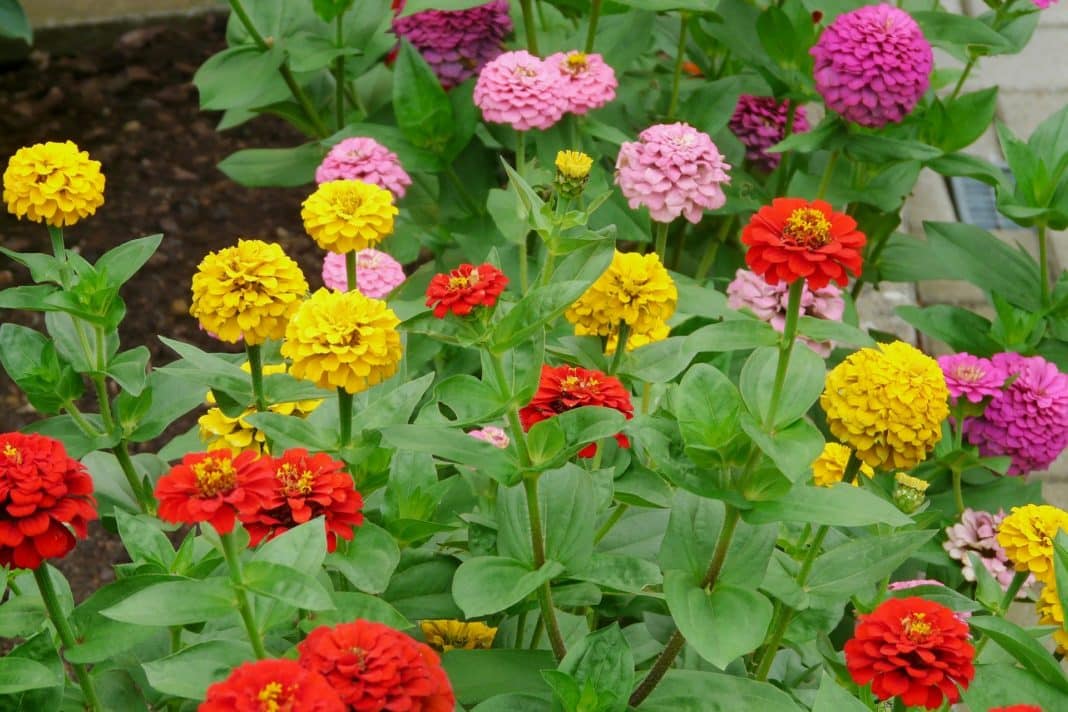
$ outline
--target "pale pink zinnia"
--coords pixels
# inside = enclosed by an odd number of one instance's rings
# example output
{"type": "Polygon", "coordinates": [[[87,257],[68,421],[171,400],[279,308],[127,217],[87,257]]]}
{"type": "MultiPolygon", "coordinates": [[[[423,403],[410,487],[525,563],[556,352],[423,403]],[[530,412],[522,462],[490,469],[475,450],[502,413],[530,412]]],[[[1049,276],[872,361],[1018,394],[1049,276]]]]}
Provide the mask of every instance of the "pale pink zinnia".
{"type": "Polygon", "coordinates": [[[1007,474],[1026,474],[1032,471],[1046,469],[1068,445],[1068,376],[1060,372],[1056,365],[1039,356],[1025,357],[1015,353],[1000,353],[991,358],[994,367],[1000,369],[1011,383],[996,394],[981,416],[964,420],[964,433],[970,443],[977,446],[983,456],[1007,455],[1013,459],[1007,474]]]}
{"type": "MultiPolygon", "coordinates": [[[[449,89],[476,75],[486,64],[502,53],[504,39],[512,30],[508,0],[495,0],[481,5],[459,10],[427,10],[393,20],[393,31],[397,36],[409,40],[433,70],[444,88],[449,89]]],[[[404,0],[394,0],[394,9],[397,13],[404,8],[404,0]]]]}
{"type": "Polygon", "coordinates": [[[848,120],[863,126],[877,128],[892,122],[899,122],[913,109],[928,87],[933,61],[933,53],[919,26],[908,13],[889,4],[865,6],[840,15],[824,30],[810,52],[815,59],[814,76],[816,87],[828,107],[848,120]]]}
{"type": "Polygon", "coordinates": [[[316,171],[316,183],[323,183],[341,179],[358,180],[375,185],[391,192],[396,199],[401,199],[412,182],[410,177],[403,168],[396,154],[373,139],[364,137],[353,137],[341,141],[331,148],[316,171]]]}
{"type": "Polygon", "coordinates": [[[473,101],[481,110],[486,121],[511,125],[516,131],[526,131],[533,128],[545,130],[554,125],[563,115],[567,107],[567,101],[558,90],[556,78],[544,61],[522,50],[502,54],[485,66],[480,73],[474,89],[473,101]]]}
{"type": "MultiPolygon", "coordinates": [[[[981,563],[998,582],[1003,590],[1007,590],[1014,577],[1015,572],[1004,549],[998,542],[996,536],[998,527],[1005,516],[1004,510],[999,510],[997,514],[966,508],[962,514],[960,522],[946,528],[947,539],[942,545],[952,559],[961,562],[963,578],[971,582],[976,582],[976,574],[971,561],[971,553],[977,554],[981,563]]],[[[1034,577],[1029,577],[1021,588],[1018,597],[1022,598],[1027,596],[1029,587],[1034,583],[1034,577]]]]}
{"type": "MultiPolygon", "coordinates": [[[[785,100],[780,102],[773,97],[761,97],[749,95],[741,95],[729,123],[730,130],[742,143],[746,148],[746,159],[758,167],[769,172],[778,167],[782,155],[778,153],[768,153],[767,149],[784,139],[788,117],[787,108],[789,102],[785,100]]],[[[802,133],[808,131],[809,127],[804,107],[795,105],[794,112],[794,121],[791,128],[792,133],[802,133]]]]}
{"type": "Polygon", "coordinates": [[[550,69],[558,74],[556,89],[566,100],[566,111],[573,114],[580,115],[603,106],[615,98],[618,83],[613,68],[605,63],[600,54],[572,51],[565,53],[556,53],[546,58],[545,62],[550,69]]]}
{"type": "Polygon", "coordinates": [[[988,359],[965,353],[940,356],[937,360],[943,372],[950,395],[954,404],[961,396],[973,403],[979,403],[986,397],[991,397],[1000,393],[1006,379],[1006,374],[988,359]]]}
{"type": "MultiPolygon", "coordinates": [[[[783,281],[775,285],[768,284],[760,275],[745,269],[738,269],[734,280],[727,287],[728,305],[734,309],[747,308],[759,318],[770,323],[772,327],[780,333],[784,331],[789,298],[789,284],[783,281]]],[[[803,288],[801,302],[801,315],[837,321],[841,320],[845,307],[841,289],[831,283],[826,287],[812,291],[806,284],[803,288]]],[[[801,336],[799,340],[825,359],[834,347],[832,342],[820,342],[801,336]]]]}
{"type": "MultiPolygon", "coordinates": [[[[944,583],[940,581],[932,579],[915,579],[911,580],[892,582],[887,585],[887,591],[892,592],[907,590],[923,586],[940,586],[945,587],[944,583]]],[[[970,611],[955,611],[954,615],[959,619],[966,622],[972,615],[970,611]]]]}
{"type": "Polygon", "coordinates": [[[643,131],[636,142],[626,142],[621,145],[616,164],[616,182],[633,210],[645,205],[655,222],[668,223],[681,215],[694,225],[700,221],[704,210],[713,210],[722,207],[727,200],[722,187],[730,181],[728,173],[731,167],[708,135],[685,123],[653,125],[643,131]]]}
{"type": "Polygon", "coordinates": [[[473,438],[487,442],[499,448],[507,448],[510,442],[510,438],[504,430],[495,426],[484,426],[482,429],[469,431],[468,434],[473,438]]]}
{"type": "MultiPolygon", "coordinates": [[[[388,254],[369,248],[356,252],[357,268],[357,290],[365,296],[377,299],[383,299],[406,279],[402,265],[388,254]]],[[[346,291],[348,287],[345,254],[328,252],[324,259],[322,276],[324,284],[331,289],[346,291]]]]}

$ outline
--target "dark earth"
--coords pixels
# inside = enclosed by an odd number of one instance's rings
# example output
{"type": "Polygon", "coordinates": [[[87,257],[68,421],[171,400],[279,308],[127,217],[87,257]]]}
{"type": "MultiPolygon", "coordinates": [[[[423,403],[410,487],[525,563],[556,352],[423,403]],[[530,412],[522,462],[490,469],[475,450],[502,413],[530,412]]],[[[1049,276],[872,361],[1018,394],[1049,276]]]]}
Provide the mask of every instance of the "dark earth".
{"type": "MultiPolygon", "coordinates": [[[[20,147],[38,142],[72,140],[101,164],[106,177],[105,203],[95,215],[66,230],[67,244],[91,261],[127,239],[163,232],[161,249],[122,290],[128,313],[120,329],[122,349],[144,344],[151,350],[155,366],[174,358],[156,337],[161,334],[217,351],[221,345],[202,333],[188,313],[190,279],[204,253],[233,244],[238,237],[256,237],[277,242],[301,264],[313,289],[320,284],[321,254],[302,230],[299,209],[307,189],[250,189],[237,185],[214,167],[223,158],[240,148],[293,146],[304,138],[281,120],[265,116],[220,134],[214,129],[220,114],[201,112],[192,78],[200,64],[224,46],[225,15],[216,13],[129,28],[107,28],[83,36],[99,38],[85,43],[80,37],[40,34],[28,59],[0,66],[0,157],[2,164],[20,147]]],[[[111,564],[126,560],[119,539],[94,523],[89,537],[58,565],[68,577],[78,602],[113,578],[111,564]]],[[[17,221],[3,209],[0,213],[0,245],[14,251],[48,252],[50,243],[43,225],[17,221]]],[[[15,430],[37,418],[8,376],[0,371],[0,432],[15,430]]],[[[26,270],[0,254],[0,288],[26,283],[30,276],[26,270]]],[[[43,329],[43,319],[37,314],[3,312],[0,318],[43,329]]],[[[186,418],[175,433],[189,428],[195,415],[186,418]]]]}

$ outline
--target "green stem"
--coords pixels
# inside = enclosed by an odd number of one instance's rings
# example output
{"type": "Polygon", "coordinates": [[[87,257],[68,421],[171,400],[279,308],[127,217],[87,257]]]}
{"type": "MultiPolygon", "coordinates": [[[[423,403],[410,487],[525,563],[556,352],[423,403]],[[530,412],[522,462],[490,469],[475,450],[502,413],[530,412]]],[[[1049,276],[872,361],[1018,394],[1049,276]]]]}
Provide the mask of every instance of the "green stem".
{"type": "MultiPolygon", "coordinates": [[[[336,130],[340,131],[344,126],[345,84],[344,74],[345,68],[345,54],[339,54],[335,59],[334,73],[335,83],[335,116],[336,130]]],[[[341,50],[344,46],[343,23],[344,12],[338,14],[335,21],[335,33],[336,47],[341,50]]]]}
{"type": "Polygon", "coordinates": [[[1038,244],[1039,242],[1040,292],[1041,303],[1044,309],[1050,306],[1050,291],[1048,261],[1048,251],[1047,226],[1044,220],[1037,222],[1038,244]]]}
{"type": "Polygon", "coordinates": [[[225,534],[220,534],[224,557],[226,561],[233,590],[235,594],[238,609],[252,648],[257,659],[264,659],[268,657],[263,642],[262,637],[250,605],[244,583],[239,554],[233,532],[225,534]]]}
{"type": "Polygon", "coordinates": [[[130,455],[126,439],[122,439],[111,451],[116,458],[133,493],[142,510],[146,513],[155,514],[156,504],[153,495],[145,489],[130,455]]]}
{"type": "MultiPolygon", "coordinates": [[[[523,237],[518,246],[519,273],[521,294],[526,295],[529,285],[529,275],[527,238],[528,234],[524,233],[523,237]]],[[[517,133],[515,164],[516,172],[520,177],[525,179],[526,162],[525,157],[526,147],[525,132],[521,131],[517,133]]],[[[524,0],[528,5],[531,0],[524,0]]]]}
{"type": "Polygon", "coordinates": [[[256,409],[261,412],[267,411],[268,407],[263,385],[262,348],[260,345],[251,345],[246,342],[246,351],[248,362],[250,367],[251,379],[255,401],[256,409]]]}
{"type": "Polygon", "coordinates": [[[611,362],[609,367],[608,374],[613,375],[617,372],[626,351],[626,345],[630,335],[630,327],[625,321],[621,320],[618,327],[616,348],[611,362]]]}
{"type": "Polygon", "coordinates": [[[654,238],[655,250],[662,264],[667,265],[667,244],[669,228],[669,223],[654,222],[654,238]]]}
{"type": "Polygon", "coordinates": [[[357,270],[357,256],[356,252],[351,250],[345,253],[346,273],[346,284],[348,292],[358,291],[357,270]]]}
{"type": "Polygon", "coordinates": [[[602,0],[592,0],[589,23],[585,47],[585,52],[589,53],[593,51],[595,43],[595,37],[602,5],[602,0]]]}
{"type": "Polygon", "coordinates": [[[60,264],[60,283],[65,288],[70,287],[71,275],[71,269],[65,248],[63,232],[62,228],[49,225],[48,230],[54,256],[60,264]]]}
{"type": "MultiPolygon", "coordinates": [[[[645,700],[664,676],[685,643],[685,639],[681,632],[676,630],[644,679],[628,700],[631,707],[637,707],[645,700]]],[[[740,510],[729,504],[725,504],[725,513],[723,525],[708,569],[700,585],[703,590],[714,587],[727,554],[740,517],[740,510]]]]}
{"type": "MultiPolygon", "coordinates": [[[[538,474],[524,476],[524,486],[531,529],[531,539],[535,568],[540,569],[545,563],[544,540],[541,521],[537,486],[538,474]]],[[[539,603],[554,655],[559,662],[566,654],[566,649],[553,606],[550,582],[545,582],[538,590],[539,603]]]]}
{"type": "Polygon", "coordinates": [[[594,539],[594,544],[599,543],[611,530],[619,521],[629,508],[629,505],[625,503],[620,503],[596,533],[594,539]]]}
{"type": "Polygon", "coordinates": [[[823,199],[830,184],[832,176],[840,154],[837,150],[833,150],[830,155],[816,193],[815,200],[823,199]]]}
{"type": "Polygon", "coordinates": [[[539,56],[535,23],[532,6],[532,0],[520,0],[520,2],[528,51],[535,56],[539,56]]]}
{"type": "Polygon", "coordinates": [[[73,401],[68,401],[62,406],[67,412],[75,423],[83,433],[91,437],[96,437],[104,434],[99,431],[94,427],[88,421],[74,403],[73,401]]]}
{"type": "Polygon", "coordinates": [[[475,199],[468,190],[460,176],[456,172],[451,164],[446,167],[444,172],[446,176],[454,186],[466,208],[473,214],[482,215],[486,214],[484,208],[475,199]]]}
{"type": "Polygon", "coordinates": [[[685,58],[686,41],[689,16],[685,11],[680,14],[680,26],[678,44],[673,76],[671,93],[667,110],[666,119],[669,121],[674,118],[677,109],[682,69],[685,58]]]}
{"type": "Polygon", "coordinates": [[[677,271],[683,256],[684,252],[687,233],[688,222],[683,222],[681,228],[678,232],[677,237],[672,254],[671,265],[671,269],[677,271]]]}
{"type": "Polygon", "coordinates": [[[351,441],[351,435],[353,411],[353,395],[349,393],[343,388],[337,388],[338,398],[339,420],[339,448],[345,448],[351,441]]]}
{"type": "MultiPolygon", "coordinates": [[[[33,571],[33,573],[47,611],[57,631],[64,649],[68,651],[76,646],[77,642],[69,621],[63,612],[49,572],[50,566],[44,563],[33,571]]],[[[99,699],[85,665],[67,662],[75,673],[89,708],[95,712],[103,712],[104,708],[99,699]]]]}
{"type": "MultiPolygon", "coordinates": [[[[888,243],[892,230],[879,235],[865,259],[864,264],[870,267],[877,265],[878,258],[888,243]]],[[[855,281],[851,290],[851,296],[855,301],[860,294],[865,283],[865,274],[870,273],[870,268],[860,275],[855,281]]]]}
{"type": "Polygon", "coordinates": [[[955,466],[952,471],[952,483],[955,505],[956,505],[957,513],[960,514],[964,512],[965,506],[962,493],[962,473],[955,466]]]}
{"type": "Polygon", "coordinates": [[[544,617],[539,616],[535,624],[534,630],[532,632],[531,638],[528,649],[533,650],[537,649],[539,643],[544,629],[544,617]]]}
{"type": "MultiPolygon", "coordinates": [[[[774,195],[784,195],[791,177],[793,158],[791,151],[784,151],[780,156],[779,168],[775,186],[774,195]]],[[[797,108],[792,100],[786,99],[787,119],[784,129],[783,140],[792,135],[796,118],[797,108]]]]}
{"type": "Polygon", "coordinates": [[[970,56],[970,57],[963,70],[950,95],[948,98],[947,102],[951,102],[955,100],[959,94],[964,84],[978,60],[978,56],[970,56]]]}
{"type": "Polygon", "coordinates": [[[518,649],[522,647],[525,634],[525,627],[528,614],[528,610],[525,608],[519,612],[517,619],[515,642],[514,647],[518,649]]]}
{"type": "Polygon", "coordinates": [[[735,216],[726,217],[721,220],[720,227],[712,241],[708,245],[695,274],[695,280],[698,282],[703,282],[714,264],[720,245],[724,243],[727,235],[734,221],[735,216]]]}
{"type": "Polygon", "coordinates": [[[778,407],[782,392],[791,355],[796,338],[804,280],[798,279],[790,285],[789,298],[784,332],[780,344],[780,350],[773,387],[768,408],[764,422],[764,428],[768,433],[773,430],[778,407]]]}
{"type": "Polygon", "coordinates": [[[1002,614],[1006,613],[1014,600],[1020,589],[1030,576],[1030,571],[1016,571],[1014,577],[1005,591],[1003,596],[999,603],[999,610],[1002,614]]]}

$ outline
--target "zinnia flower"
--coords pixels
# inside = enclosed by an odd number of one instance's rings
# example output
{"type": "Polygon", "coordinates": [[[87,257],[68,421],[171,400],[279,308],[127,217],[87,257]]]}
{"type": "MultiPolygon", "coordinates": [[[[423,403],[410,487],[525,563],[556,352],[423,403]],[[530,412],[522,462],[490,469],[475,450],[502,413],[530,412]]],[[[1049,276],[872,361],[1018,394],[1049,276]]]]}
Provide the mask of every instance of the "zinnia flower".
{"type": "Polygon", "coordinates": [[[342,253],[374,247],[394,231],[394,218],[399,212],[393,204],[393,196],[388,190],[364,181],[343,179],[321,183],[315,192],[303,202],[301,214],[305,229],[321,249],[342,253]]]}
{"type": "Polygon", "coordinates": [[[721,208],[727,200],[722,187],[730,181],[728,173],[731,167],[708,135],[685,123],[653,125],[642,131],[637,142],[626,142],[621,145],[616,164],[616,182],[633,210],[645,205],[654,221],[668,223],[682,215],[694,225],[702,219],[703,211],[721,208]]]}
{"type": "Polygon", "coordinates": [[[482,622],[468,622],[441,619],[439,620],[424,620],[420,622],[420,629],[427,643],[436,650],[444,652],[456,649],[474,650],[491,648],[498,628],[488,626],[482,622]]]}
{"type": "Polygon", "coordinates": [[[556,53],[546,58],[545,62],[551,71],[556,73],[555,88],[566,100],[565,111],[579,116],[601,107],[614,99],[618,84],[613,68],[605,63],[600,54],[571,51],[566,53],[556,53]]]}
{"type": "Polygon", "coordinates": [[[412,181],[401,165],[397,155],[373,139],[365,137],[355,137],[342,140],[331,148],[316,171],[315,178],[317,183],[324,183],[341,179],[362,181],[390,191],[396,199],[402,198],[412,181]]]}
{"type": "Polygon", "coordinates": [[[588,155],[580,151],[570,150],[562,150],[557,153],[555,161],[556,173],[554,183],[556,188],[563,197],[569,199],[575,199],[581,195],[589,179],[589,174],[594,160],[588,155]]]}
{"type": "Polygon", "coordinates": [[[105,177],[101,172],[101,163],[90,159],[88,152],[79,150],[76,144],[68,140],[64,142],[48,142],[20,148],[10,159],[3,176],[3,199],[9,211],[17,217],[58,227],[73,225],[83,218],[93,214],[104,202],[105,177]]]}
{"type": "Polygon", "coordinates": [[[317,673],[302,666],[297,661],[285,659],[268,659],[244,663],[234,669],[227,678],[208,687],[205,701],[198,706],[198,712],[316,712],[346,712],[347,707],[325,678],[317,673]]]}
{"type": "Polygon", "coordinates": [[[487,263],[477,266],[465,263],[448,273],[439,273],[432,278],[426,292],[426,307],[433,307],[434,316],[440,319],[450,312],[458,316],[467,316],[477,306],[491,307],[495,305],[498,298],[508,284],[508,279],[499,269],[487,263]]]}
{"type": "MultiPolygon", "coordinates": [[[[770,172],[778,166],[781,160],[781,153],[768,153],[767,149],[784,140],[788,116],[788,99],[781,102],[772,97],[761,97],[750,95],[741,95],[729,123],[730,130],[742,143],[746,148],[746,159],[763,170],[770,172]]],[[[793,134],[807,132],[809,127],[804,107],[794,104],[794,120],[791,130],[793,134]]]]}
{"type": "Polygon", "coordinates": [[[345,464],[323,453],[311,455],[303,448],[286,450],[281,457],[271,460],[269,464],[275,479],[275,485],[270,498],[263,502],[260,509],[241,518],[250,536],[250,546],[254,547],[264,539],[269,540],[318,516],[324,516],[328,551],[333,552],[336,548],[338,537],[350,541],[354,535],[354,529],[362,524],[362,496],[355,490],[352,477],[345,470],[345,464]]]}
{"type": "MultiPolygon", "coordinates": [[[[520,419],[525,432],[535,424],[562,412],[585,406],[599,406],[619,410],[629,421],[633,416],[633,408],[629,394],[617,378],[598,371],[564,365],[557,367],[543,365],[538,389],[530,403],[520,410],[520,419]]],[[[591,443],[578,453],[580,457],[591,457],[596,453],[597,443],[591,443]]],[[[615,436],[620,447],[629,447],[629,440],[622,432],[615,436]]]]}
{"type": "Polygon", "coordinates": [[[510,438],[504,430],[495,426],[486,426],[481,429],[469,431],[467,434],[474,438],[491,444],[499,448],[507,448],[510,443],[510,438]]]}
{"type": "Polygon", "coordinates": [[[830,431],[839,440],[852,447],[863,461],[874,468],[907,470],[919,463],[942,437],[941,423],[948,415],[948,393],[942,373],[936,361],[909,344],[900,341],[855,351],[828,374],[820,403],[826,414],[830,431]]]}
{"type": "MultiPolygon", "coordinates": [[[[990,708],[987,712],[1043,712],[1042,708],[1036,705],[1021,704],[1007,706],[994,708],[990,708]]],[[[1039,0],[1035,0],[1037,5],[1039,0]]]]}
{"type": "Polygon", "coordinates": [[[174,523],[194,524],[208,521],[220,535],[231,532],[239,515],[249,516],[271,497],[275,486],[269,460],[262,458],[255,451],[244,451],[236,455],[228,449],[219,449],[204,453],[191,453],[184,456],[180,464],[174,466],[156,483],[155,496],[159,502],[158,515],[162,520],[174,523]]]}
{"type": "Polygon", "coordinates": [[[846,287],[849,278],[847,272],[859,277],[862,269],[861,249],[866,241],[865,235],[857,230],[857,222],[848,215],[834,212],[829,204],[821,200],[809,201],[797,198],[775,198],[770,206],[764,206],[754,214],[742,232],[741,241],[749,247],[745,257],[748,266],[772,285],[784,281],[790,284],[803,278],[811,290],[823,289],[832,281],[846,287]]]}
{"type": "MultiPolygon", "coordinates": [[[[369,248],[356,252],[357,269],[356,276],[357,289],[365,296],[382,300],[406,279],[402,265],[388,254],[369,248]]],[[[327,252],[324,259],[322,274],[324,284],[329,288],[340,291],[347,291],[348,287],[345,254],[333,252],[327,252]]]]}
{"type": "Polygon", "coordinates": [[[280,245],[256,240],[239,239],[238,245],[205,255],[192,279],[192,303],[189,314],[198,319],[201,327],[223,341],[235,343],[243,338],[251,345],[263,344],[268,339],[282,338],[289,318],[296,310],[308,290],[308,285],[297,263],[286,255],[280,245]]]}
{"type": "MultiPolygon", "coordinates": [[[[748,270],[738,269],[734,280],[727,285],[728,306],[736,310],[747,308],[759,318],[769,323],[777,332],[784,333],[789,300],[789,286],[785,281],[771,285],[762,277],[748,270]]],[[[807,284],[802,287],[800,314],[839,322],[844,314],[845,305],[841,289],[832,284],[816,290],[810,290],[807,284]]],[[[830,341],[819,342],[804,336],[798,336],[799,341],[824,358],[830,355],[833,345],[830,341]]]]}
{"type": "MultiPolygon", "coordinates": [[[[1000,585],[1003,591],[1008,589],[1015,575],[1005,549],[998,541],[997,536],[998,529],[1005,516],[1001,509],[996,514],[967,508],[961,515],[960,522],[946,528],[947,539],[942,545],[950,557],[960,562],[964,579],[973,583],[977,580],[976,573],[972,565],[970,553],[977,553],[982,564],[1000,585]]],[[[1027,589],[1035,582],[1032,576],[1020,589],[1018,597],[1026,597],[1027,589]]]]}
{"type": "MultiPolygon", "coordinates": [[[[892,592],[902,591],[924,586],[937,586],[946,587],[944,583],[940,581],[932,579],[915,579],[911,580],[892,582],[887,585],[887,591],[892,592]]],[[[970,611],[954,611],[954,614],[957,618],[966,623],[972,615],[970,611]]]]}
{"type": "Polygon", "coordinates": [[[61,441],[40,435],[14,432],[0,435],[0,565],[15,568],[37,569],[45,559],[63,558],[74,548],[77,538],[86,539],[88,522],[98,518],[92,478],[81,463],[69,457],[61,441]]]}
{"type": "Polygon", "coordinates": [[[627,341],[627,350],[667,337],[669,330],[666,322],[675,312],[678,296],[677,287],[655,253],[622,253],[617,250],[609,267],[565,313],[566,318],[575,325],[576,335],[600,335],[608,338],[607,353],[614,353],[621,321],[628,325],[630,334],[627,341]]]}
{"type": "MultiPolygon", "coordinates": [[[[444,88],[449,89],[478,74],[487,63],[502,53],[504,38],[513,31],[507,0],[494,0],[485,4],[455,11],[427,10],[393,20],[393,31],[397,36],[409,40],[433,70],[444,88]]],[[[393,7],[397,13],[405,6],[404,0],[394,0],[393,7]]]]}
{"type": "Polygon", "coordinates": [[[437,655],[431,648],[383,624],[362,620],[313,630],[298,646],[300,664],[324,676],[352,712],[383,712],[389,710],[404,710],[410,712],[454,712],[455,700],[450,684],[437,655]]]}
{"type": "Polygon", "coordinates": [[[809,53],[815,58],[814,73],[816,88],[829,108],[848,120],[863,126],[878,128],[890,122],[899,122],[911,111],[927,89],[933,62],[933,53],[920,28],[908,13],[889,4],[866,6],[840,15],[822,33],[809,53]]]}
{"type": "Polygon", "coordinates": [[[859,685],[871,684],[872,691],[880,702],[897,696],[905,706],[922,706],[932,710],[939,707],[945,697],[952,704],[960,700],[959,687],[967,688],[975,673],[973,663],[975,652],[969,640],[969,627],[948,608],[937,603],[916,597],[887,599],[870,614],[859,616],[853,639],[846,642],[844,649],[847,668],[854,682],[859,685]]]}
{"type": "Polygon", "coordinates": [[[996,394],[980,417],[965,419],[964,433],[970,443],[977,445],[984,456],[1008,455],[1012,458],[1008,474],[1022,474],[1048,468],[1068,444],[1068,375],[1061,373],[1056,365],[1039,356],[1025,357],[1012,352],[994,355],[992,361],[994,368],[1001,370],[1012,383],[996,394]]]}
{"type": "Polygon", "coordinates": [[[392,376],[396,371],[402,355],[402,346],[397,328],[399,320],[383,301],[368,298],[357,292],[336,292],[321,288],[302,304],[288,324],[281,350],[282,356],[292,360],[291,373],[296,377],[312,381],[322,388],[343,388],[349,393],[360,392],[392,376]]]}
{"type": "Polygon", "coordinates": [[[517,131],[526,131],[534,128],[544,130],[554,125],[563,115],[569,104],[558,89],[558,77],[542,60],[523,50],[502,53],[482,68],[475,86],[473,96],[474,103],[481,109],[484,118],[487,122],[508,124],[517,131]]]}
{"type": "Polygon", "coordinates": [[[984,398],[999,395],[1006,379],[1006,374],[989,360],[966,353],[939,356],[938,362],[943,371],[951,398],[954,405],[961,396],[973,403],[980,403],[984,398]]]}
{"type": "MultiPolygon", "coordinates": [[[[822,452],[812,464],[814,485],[829,487],[843,481],[846,468],[852,451],[847,447],[838,443],[827,442],[822,452]]],[[[874,470],[866,464],[861,463],[859,472],[870,478],[874,477],[874,470]]],[[[859,483],[855,477],[852,483],[856,487],[859,483]]]]}
{"type": "Polygon", "coordinates": [[[1036,611],[1040,625],[1053,625],[1059,628],[1052,633],[1053,640],[1056,644],[1058,652],[1063,653],[1068,652],[1068,626],[1066,626],[1064,611],[1058,593],[1055,580],[1051,579],[1043,588],[1036,603],[1036,611]]]}
{"type": "Polygon", "coordinates": [[[1057,2],[1057,0],[1032,0],[1034,5],[1041,10],[1047,9],[1057,2]]]}
{"type": "Polygon", "coordinates": [[[1068,513],[1056,507],[1045,505],[1028,504],[1021,507],[1013,507],[1009,515],[1001,521],[997,534],[997,541],[1003,547],[1008,558],[1013,564],[1016,571],[1029,571],[1039,580],[1047,583],[1053,580],[1054,575],[1053,554],[1053,541],[1058,531],[1063,530],[1068,532],[1068,513]]]}

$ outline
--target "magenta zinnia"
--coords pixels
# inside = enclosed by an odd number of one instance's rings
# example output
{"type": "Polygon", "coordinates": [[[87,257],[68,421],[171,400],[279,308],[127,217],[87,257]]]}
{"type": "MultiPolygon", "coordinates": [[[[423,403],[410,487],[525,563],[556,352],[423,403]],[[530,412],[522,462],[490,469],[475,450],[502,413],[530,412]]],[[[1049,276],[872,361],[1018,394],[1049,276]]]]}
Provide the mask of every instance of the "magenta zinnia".
{"type": "MultiPolygon", "coordinates": [[[[778,153],[768,153],[767,149],[785,139],[788,120],[788,101],[780,102],[772,97],[763,97],[748,95],[741,95],[729,123],[730,131],[746,146],[746,159],[763,170],[772,172],[779,164],[782,156],[778,153]]],[[[792,134],[806,132],[809,128],[805,108],[794,104],[794,119],[791,129],[792,134]]]]}

